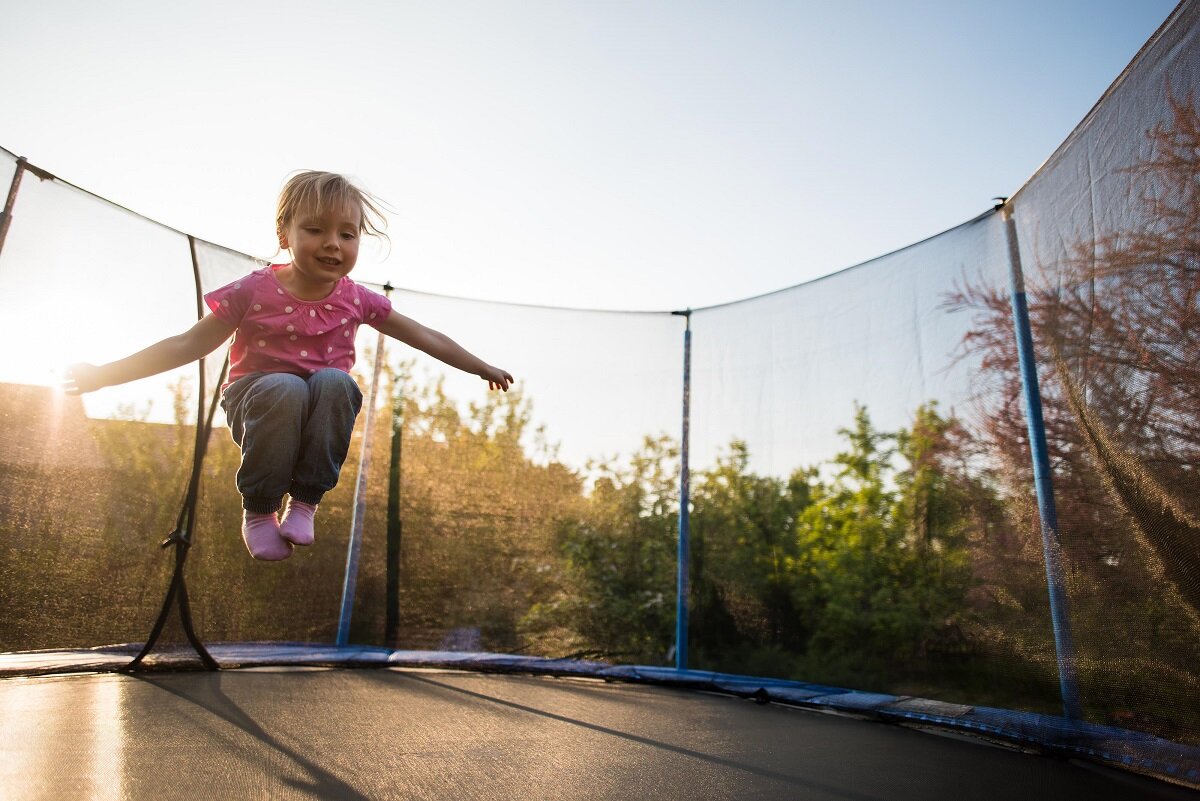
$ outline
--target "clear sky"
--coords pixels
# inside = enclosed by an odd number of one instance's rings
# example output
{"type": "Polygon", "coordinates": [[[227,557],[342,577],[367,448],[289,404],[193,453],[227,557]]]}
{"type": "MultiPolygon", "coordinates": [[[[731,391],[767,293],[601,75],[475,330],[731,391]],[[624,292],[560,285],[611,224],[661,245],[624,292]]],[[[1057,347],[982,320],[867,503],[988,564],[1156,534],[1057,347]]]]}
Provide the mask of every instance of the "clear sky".
{"type": "Polygon", "coordinates": [[[668,309],[709,305],[790,286],[910,244],[973,217],[1019,187],[1064,139],[1174,7],[1174,0],[885,0],[703,1],[672,0],[341,2],[7,0],[0,8],[0,145],[83,187],[201,238],[257,255],[272,256],[274,198],[289,171],[310,167],[349,173],[392,206],[390,255],[364,255],[355,277],[428,291],[499,300],[593,308],[668,309]]]}

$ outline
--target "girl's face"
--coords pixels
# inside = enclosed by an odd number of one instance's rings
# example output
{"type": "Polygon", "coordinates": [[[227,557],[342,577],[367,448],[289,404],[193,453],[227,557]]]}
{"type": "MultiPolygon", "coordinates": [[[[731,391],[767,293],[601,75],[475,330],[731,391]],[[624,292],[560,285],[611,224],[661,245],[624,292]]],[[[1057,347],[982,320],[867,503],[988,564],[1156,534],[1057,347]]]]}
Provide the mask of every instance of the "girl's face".
{"type": "Polygon", "coordinates": [[[326,210],[297,215],[285,231],[280,231],[280,248],[291,252],[297,276],[314,285],[331,285],[349,273],[355,265],[358,256],[361,212],[355,208],[334,211],[326,210]]]}

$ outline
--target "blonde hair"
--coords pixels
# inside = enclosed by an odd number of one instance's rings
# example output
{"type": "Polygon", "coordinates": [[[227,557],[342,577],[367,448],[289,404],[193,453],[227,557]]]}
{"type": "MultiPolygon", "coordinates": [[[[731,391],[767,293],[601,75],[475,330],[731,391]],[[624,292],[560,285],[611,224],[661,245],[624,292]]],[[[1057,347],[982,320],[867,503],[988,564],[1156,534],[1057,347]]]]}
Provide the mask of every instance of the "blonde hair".
{"type": "Polygon", "coordinates": [[[330,209],[357,209],[361,212],[360,233],[388,240],[385,230],[386,219],[381,209],[384,204],[378,198],[354,185],[350,180],[339,174],[312,170],[297,172],[287,180],[279,196],[276,219],[276,231],[282,233],[300,216],[330,209]]]}

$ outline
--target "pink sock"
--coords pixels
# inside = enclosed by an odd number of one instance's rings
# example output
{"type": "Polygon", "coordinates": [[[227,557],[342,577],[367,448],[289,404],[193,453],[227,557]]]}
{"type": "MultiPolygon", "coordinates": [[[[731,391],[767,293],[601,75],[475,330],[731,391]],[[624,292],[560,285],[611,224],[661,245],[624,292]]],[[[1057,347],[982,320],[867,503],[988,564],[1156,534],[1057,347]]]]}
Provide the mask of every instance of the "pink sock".
{"type": "Polygon", "coordinates": [[[318,505],[298,501],[289,497],[288,502],[279,530],[280,535],[286,540],[296,545],[303,546],[311,545],[314,541],[314,518],[318,505]]]}
{"type": "Polygon", "coordinates": [[[262,514],[244,511],[242,533],[245,544],[252,557],[259,560],[276,561],[288,558],[292,553],[292,545],[280,536],[279,524],[274,513],[262,514]]]}

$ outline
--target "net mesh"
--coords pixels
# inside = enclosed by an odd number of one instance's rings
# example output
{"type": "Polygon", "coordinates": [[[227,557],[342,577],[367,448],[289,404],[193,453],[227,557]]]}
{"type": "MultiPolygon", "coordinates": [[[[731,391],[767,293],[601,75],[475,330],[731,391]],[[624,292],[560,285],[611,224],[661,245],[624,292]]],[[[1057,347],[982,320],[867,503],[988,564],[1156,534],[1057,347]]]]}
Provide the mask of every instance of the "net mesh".
{"type": "MultiPolygon", "coordinates": [[[[252,562],[239,539],[240,503],[232,482],[240,457],[219,412],[209,444],[188,571],[195,625],[205,641],[335,641],[359,458],[369,448],[362,548],[350,641],[411,648],[588,657],[647,665],[673,664],[685,327],[690,329],[690,663],[693,667],[788,678],[1034,713],[1060,714],[1060,658],[1078,673],[1083,720],[1200,745],[1200,505],[1196,469],[1200,448],[1200,307],[1200,111],[1195,94],[1200,5],[1184,2],[1043,169],[1010,202],[1029,307],[1065,581],[1069,653],[1054,639],[1028,421],[1015,336],[1009,244],[1002,215],[992,211],[928,240],[843,272],[770,295],[683,314],[598,312],[501,304],[392,291],[394,308],[518,374],[515,392],[486,394],[480,381],[393,342],[386,345],[370,437],[361,414],[341,481],[322,504],[317,544],[278,566],[252,562]]],[[[0,334],[18,345],[0,367],[0,651],[142,642],[157,613],[173,564],[156,546],[175,524],[190,472],[197,412],[215,397],[225,350],[205,359],[205,396],[195,366],[76,399],[56,393],[54,369],[78,360],[107,362],[192,325],[197,295],[247,274],[261,262],[167,229],[59,181],[25,173],[0,257],[0,334]]],[[[362,328],[355,377],[368,392],[377,335],[362,328]]],[[[0,150],[0,175],[12,176],[18,161],[0,150]]]]}
{"type": "MultiPolygon", "coordinates": [[[[1038,358],[1078,660],[1081,696],[1088,718],[1112,721],[1187,742],[1197,742],[1200,648],[1200,483],[1195,471],[1200,457],[1198,293],[1200,289],[1200,121],[1195,93],[1200,29],[1196,7],[1187,6],[1159,34],[1051,161],[1017,196],[1014,204],[1038,358]]],[[[1008,355],[995,350],[1001,373],[1013,380],[1008,355]]]]}
{"type": "MultiPolygon", "coordinates": [[[[1030,484],[1006,482],[1006,467],[986,431],[990,414],[1011,404],[1000,385],[984,376],[982,354],[967,345],[979,336],[979,314],[966,299],[971,291],[989,292],[1007,300],[1008,268],[1000,215],[990,213],[933,239],[820,281],[745,302],[697,312],[694,319],[693,456],[695,644],[703,665],[727,671],[807,676],[816,681],[921,695],[936,687],[943,699],[1039,708],[1055,704],[1054,658],[1038,554],[1014,572],[1010,552],[1026,545],[1004,513],[1026,507],[1030,484]],[[1020,659],[1004,647],[1009,610],[996,599],[1021,603],[1023,615],[1035,610],[1036,644],[1025,643],[1050,661],[1020,659]]],[[[1011,343],[1012,319],[1003,317],[989,336],[1011,343]]]]}

